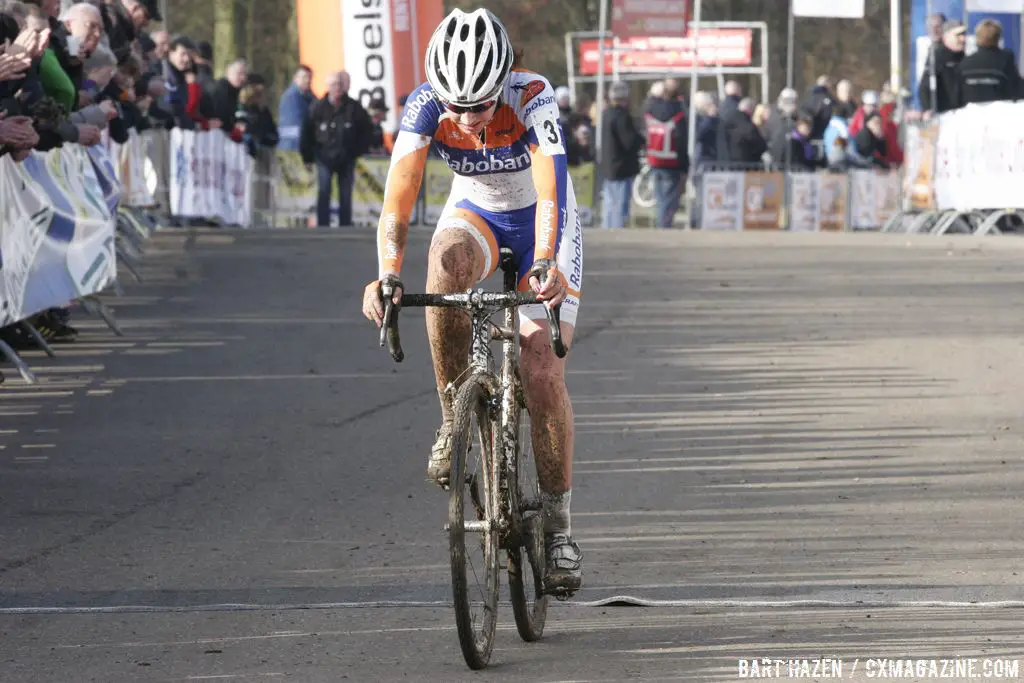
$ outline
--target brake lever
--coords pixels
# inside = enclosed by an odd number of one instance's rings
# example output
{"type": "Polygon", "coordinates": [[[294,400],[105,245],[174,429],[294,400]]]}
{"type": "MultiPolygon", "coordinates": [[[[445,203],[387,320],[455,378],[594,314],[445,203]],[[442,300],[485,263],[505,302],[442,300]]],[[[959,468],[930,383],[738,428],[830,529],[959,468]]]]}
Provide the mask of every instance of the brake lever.
{"type": "Polygon", "coordinates": [[[552,349],[558,358],[564,358],[567,354],[567,350],[562,339],[560,324],[560,309],[561,303],[557,306],[553,307],[544,306],[549,323],[552,349]]]}
{"type": "Polygon", "coordinates": [[[380,285],[381,293],[384,303],[384,313],[382,321],[379,343],[381,347],[387,345],[390,355],[397,364],[404,360],[404,352],[401,346],[398,324],[398,314],[401,306],[396,307],[393,301],[395,286],[394,282],[386,278],[380,285]]]}
{"type": "MultiPolygon", "coordinates": [[[[550,340],[551,346],[553,351],[558,358],[564,358],[567,354],[567,350],[562,339],[560,324],[560,308],[561,304],[551,307],[543,302],[539,302],[544,307],[549,324],[550,340]]],[[[549,271],[549,268],[544,264],[538,264],[533,273],[540,282],[546,282],[549,271]]]]}

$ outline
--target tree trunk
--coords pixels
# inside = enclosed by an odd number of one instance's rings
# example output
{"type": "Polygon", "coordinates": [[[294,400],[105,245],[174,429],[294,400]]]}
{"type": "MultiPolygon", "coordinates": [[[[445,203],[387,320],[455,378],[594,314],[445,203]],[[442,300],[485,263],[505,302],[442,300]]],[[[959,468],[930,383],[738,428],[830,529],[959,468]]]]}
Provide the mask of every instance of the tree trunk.
{"type": "Polygon", "coordinates": [[[241,55],[236,18],[236,0],[213,0],[214,8],[214,51],[215,75],[223,74],[227,66],[241,55]]]}

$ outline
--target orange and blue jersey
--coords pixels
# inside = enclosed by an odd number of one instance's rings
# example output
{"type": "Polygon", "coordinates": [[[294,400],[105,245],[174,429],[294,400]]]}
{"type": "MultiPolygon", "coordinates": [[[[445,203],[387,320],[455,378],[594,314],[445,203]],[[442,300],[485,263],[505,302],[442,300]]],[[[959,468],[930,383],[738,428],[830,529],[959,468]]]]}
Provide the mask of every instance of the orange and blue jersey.
{"type": "MultiPolygon", "coordinates": [[[[486,214],[514,214],[518,220],[529,212],[523,210],[533,207],[533,252],[529,261],[556,258],[567,221],[575,220],[575,205],[554,92],[547,80],[532,72],[517,70],[511,73],[502,92],[495,115],[479,137],[462,131],[427,83],[422,84],[407,99],[393,153],[378,237],[381,272],[399,272],[405,243],[397,234],[398,226],[407,225],[419,188],[429,146],[433,146],[454,174],[452,197],[486,219],[486,214]]],[[[500,231],[503,221],[489,221],[491,228],[500,231]]]]}

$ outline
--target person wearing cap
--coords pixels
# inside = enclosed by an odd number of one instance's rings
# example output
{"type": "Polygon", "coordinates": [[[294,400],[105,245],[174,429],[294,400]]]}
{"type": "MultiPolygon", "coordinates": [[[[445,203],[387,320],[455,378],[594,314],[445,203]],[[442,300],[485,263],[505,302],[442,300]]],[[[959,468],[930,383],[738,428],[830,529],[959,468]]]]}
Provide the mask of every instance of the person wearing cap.
{"type": "Polygon", "coordinates": [[[382,97],[377,96],[370,100],[366,109],[370,117],[372,125],[371,140],[368,153],[372,155],[389,156],[393,148],[393,134],[384,130],[383,125],[389,111],[385,101],[382,97]]]}
{"type": "Polygon", "coordinates": [[[861,106],[858,107],[849,125],[849,132],[851,136],[856,136],[859,131],[863,129],[866,119],[871,115],[879,111],[880,99],[878,92],[873,90],[866,90],[862,92],[861,101],[861,106]]]}
{"type": "Polygon", "coordinates": [[[946,20],[941,26],[941,40],[933,44],[930,55],[918,87],[918,95],[922,110],[940,113],[957,108],[958,69],[965,58],[966,30],[961,22],[954,20],[946,20]],[[933,94],[932,75],[933,69],[935,81],[933,94]]]}
{"type": "Polygon", "coordinates": [[[1013,52],[999,47],[1002,36],[1002,26],[998,21],[987,19],[978,24],[976,31],[977,51],[965,59],[960,63],[956,85],[956,102],[961,106],[968,104],[997,101],[1016,100],[1022,97],[1022,81],[1013,52]]]}

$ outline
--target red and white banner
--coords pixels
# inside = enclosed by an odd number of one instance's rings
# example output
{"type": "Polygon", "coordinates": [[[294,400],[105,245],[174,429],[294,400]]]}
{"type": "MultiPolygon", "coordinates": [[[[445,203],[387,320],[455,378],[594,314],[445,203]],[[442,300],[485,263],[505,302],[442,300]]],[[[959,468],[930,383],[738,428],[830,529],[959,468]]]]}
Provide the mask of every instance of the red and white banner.
{"type": "Polygon", "coordinates": [[[613,34],[620,38],[651,36],[681,36],[687,34],[690,5],[689,0],[613,0],[611,28],[613,34]]]}
{"type": "MultiPolygon", "coordinates": [[[[695,56],[701,66],[749,66],[752,62],[753,31],[749,29],[702,29],[699,34],[700,51],[695,55],[693,34],[685,37],[642,37],[619,41],[618,66],[620,72],[648,72],[661,73],[684,72],[694,67],[695,56]]],[[[598,74],[599,52],[599,40],[587,40],[580,43],[580,73],[585,76],[598,74]]],[[[605,41],[605,74],[614,74],[615,53],[611,52],[612,41],[605,41]]]]}

